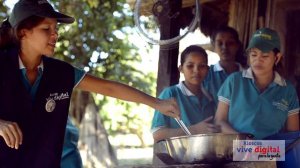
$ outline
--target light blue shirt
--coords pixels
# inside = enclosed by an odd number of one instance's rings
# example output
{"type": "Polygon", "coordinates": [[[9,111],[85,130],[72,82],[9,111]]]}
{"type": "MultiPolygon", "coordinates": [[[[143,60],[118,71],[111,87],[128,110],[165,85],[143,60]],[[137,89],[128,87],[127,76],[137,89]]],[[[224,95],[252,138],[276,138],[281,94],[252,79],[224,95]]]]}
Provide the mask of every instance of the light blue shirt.
{"type": "Polygon", "coordinates": [[[77,127],[72,124],[70,117],[68,117],[68,118],[65,135],[64,140],[62,155],[61,166],[61,168],[83,168],[82,160],[80,154],[80,153],[77,147],[79,138],[79,131],[77,127]]]}
{"type": "MultiPolygon", "coordinates": [[[[197,96],[195,96],[181,81],[179,84],[169,87],[163,90],[159,97],[161,99],[168,99],[172,97],[175,97],[179,105],[181,114],[181,118],[186,125],[189,126],[200,122],[210,116],[214,115],[216,107],[212,98],[210,94],[202,87],[201,89],[204,96],[199,100],[197,96]]],[[[152,122],[152,133],[156,131],[161,128],[167,127],[168,128],[179,128],[178,123],[172,118],[164,115],[158,111],[155,111],[154,116],[152,122]]]]}
{"type": "MultiPolygon", "coordinates": [[[[218,102],[218,99],[217,94],[219,90],[223,83],[230,74],[226,73],[226,72],[220,64],[219,61],[217,64],[213,65],[211,65],[208,73],[204,81],[203,82],[203,87],[212,94],[213,98],[217,105],[218,102]]],[[[242,67],[239,63],[235,63],[239,66],[239,71],[242,71],[243,68],[242,67]]]]}
{"type": "Polygon", "coordinates": [[[276,72],[273,82],[261,93],[256,86],[251,68],[230,75],[219,90],[218,96],[219,100],[229,105],[228,120],[232,127],[239,132],[250,133],[254,135],[256,139],[261,139],[273,134],[277,133],[283,128],[288,116],[299,113],[299,104],[296,90],[290,82],[285,80],[276,72]]]}

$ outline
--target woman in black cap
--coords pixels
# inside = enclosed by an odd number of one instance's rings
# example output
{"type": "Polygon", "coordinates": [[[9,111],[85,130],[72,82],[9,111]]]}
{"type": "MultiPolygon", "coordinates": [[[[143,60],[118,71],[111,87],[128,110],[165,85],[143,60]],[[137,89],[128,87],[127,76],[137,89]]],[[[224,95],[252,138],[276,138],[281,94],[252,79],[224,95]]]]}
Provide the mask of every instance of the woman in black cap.
{"type": "Polygon", "coordinates": [[[94,92],[105,95],[128,101],[136,102],[145,104],[171,117],[179,117],[179,112],[177,103],[175,99],[162,100],[157,99],[124,84],[95,77],[62,61],[50,57],[54,52],[56,42],[58,38],[57,23],[70,23],[74,22],[74,18],[68,16],[55,11],[51,5],[45,0],[21,0],[16,3],[8,20],[4,21],[1,27],[0,48],[0,127],[0,168],[26,167],[35,168],[51,168],[60,167],[60,160],[69,107],[70,98],[74,87],[86,91],[94,92]]]}

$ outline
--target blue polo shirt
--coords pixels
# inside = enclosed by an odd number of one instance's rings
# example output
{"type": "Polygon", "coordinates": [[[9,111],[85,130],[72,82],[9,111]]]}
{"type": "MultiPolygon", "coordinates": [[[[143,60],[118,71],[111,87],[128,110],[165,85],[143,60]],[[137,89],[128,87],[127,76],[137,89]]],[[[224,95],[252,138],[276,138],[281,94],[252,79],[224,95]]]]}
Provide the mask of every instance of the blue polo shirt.
{"type": "MultiPolygon", "coordinates": [[[[181,118],[187,126],[193,125],[200,122],[210,116],[214,115],[216,107],[214,102],[210,94],[202,87],[201,89],[204,96],[199,100],[197,96],[195,96],[181,81],[179,84],[169,87],[163,90],[159,97],[161,99],[168,99],[172,97],[175,97],[180,108],[181,118]]],[[[152,133],[156,131],[161,128],[167,127],[168,128],[180,128],[177,122],[172,118],[164,115],[156,110],[152,122],[152,133]]]]}
{"type": "Polygon", "coordinates": [[[234,129],[240,132],[250,133],[254,135],[256,139],[261,139],[273,134],[278,133],[284,126],[289,115],[293,115],[299,113],[299,104],[296,90],[290,82],[285,80],[276,72],[273,82],[261,93],[256,86],[251,67],[249,69],[234,73],[227,78],[219,91],[218,96],[219,101],[221,101],[229,105],[228,117],[228,121],[234,129]]]}
{"type": "MultiPolygon", "coordinates": [[[[69,117],[68,119],[65,134],[65,138],[63,147],[62,158],[61,167],[64,168],[81,168],[82,164],[79,152],[77,148],[77,144],[79,136],[78,128],[74,126],[71,121],[69,117]]],[[[40,83],[41,78],[42,78],[44,66],[43,65],[43,61],[38,67],[38,75],[33,85],[30,84],[26,74],[26,69],[21,59],[19,57],[19,65],[22,75],[22,81],[27,91],[29,92],[33,103],[35,100],[35,96],[40,83]]],[[[80,82],[82,80],[86,73],[85,71],[74,67],[74,76],[75,74],[74,83],[74,87],[76,87],[80,82]]]]}
{"type": "MultiPolygon", "coordinates": [[[[220,88],[225,80],[230,74],[226,73],[226,72],[220,64],[219,61],[217,64],[213,65],[210,66],[209,71],[204,81],[203,82],[203,87],[212,94],[213,98],[217,105],[218,102],[218,99],[217,94],[220,88]]],[[[239,66],[239,70],[241,71],[243,70],[242,66],[238,63],[235,63],[239,66]]]]}
{"type": "MultiPolygon", "coordinates": [[[[42,61],[40,65],[38,65],[38,75],[33,85],[31,85],[27,77],[26,73],[26,69],[21,59],[19,57],[19,67],[21,71],[22,75],[22,81],[26,89],[30,94],[33,101],[34,101],[37,90],[40,83],[40,81],[42,77],[44,66],[42,61]]],[[[74,67],[74,72],[75,76],[74,81],[74,87],[76,87],[80,82],[82,80],[86,73],[84,70],[80,69],[74,67]]]]}

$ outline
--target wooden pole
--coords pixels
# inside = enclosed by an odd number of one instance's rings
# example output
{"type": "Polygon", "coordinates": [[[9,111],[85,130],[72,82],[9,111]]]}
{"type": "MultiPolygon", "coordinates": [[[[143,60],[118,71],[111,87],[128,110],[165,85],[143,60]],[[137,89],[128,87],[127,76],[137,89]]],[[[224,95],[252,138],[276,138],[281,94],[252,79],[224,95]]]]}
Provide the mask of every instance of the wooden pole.
{"type": "MultiPolygon", "coordinates": [[[[157,89],[156,91],[157,97],[160,93],[164,88],[174,84],[178,83],[179,79],[178,65],[179,43],[177,43],[170,46],[160,46],[159,57],[157,83],[157,89]]],[[[161,40],[165,40],[173,38],[179,35],[180,31],[179,18],[179,13],[181,9],[182,0],[168,0],[168,8],[170,9],[162,9],[165,10],[170,11],[168,15],[164,15],[159,17],[158,18],[160,24],[161,40]]]]}

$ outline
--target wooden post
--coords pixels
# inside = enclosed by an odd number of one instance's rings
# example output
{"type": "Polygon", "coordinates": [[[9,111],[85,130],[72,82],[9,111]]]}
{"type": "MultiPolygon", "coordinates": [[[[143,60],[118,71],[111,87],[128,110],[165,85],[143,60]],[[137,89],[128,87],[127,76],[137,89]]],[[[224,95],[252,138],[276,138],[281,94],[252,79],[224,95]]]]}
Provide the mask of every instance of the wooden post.
{"type": "MultiPolygon", "coordinates": [[[[157,82],[157,86],[156,95],[158,96],[160,93],[164,88],[174,84],[178,83],[179,79],[178,65],[179,43],[177,43],[170,46],[160,46],[159,57],[158,73],[157,82]]],[[[182,1],[183,0],[168,0],[168,5],[166,6],[170,9],[163,8],[163,10],[168,11],[169,11],[167,15],[163,15],[158,17],[159,22],[160,26],[161,37],[159,38],[162,40],[170,39],[179,35],[180,31],[179,13],[181,9],[182,1]]]]}

